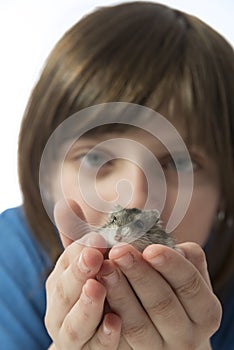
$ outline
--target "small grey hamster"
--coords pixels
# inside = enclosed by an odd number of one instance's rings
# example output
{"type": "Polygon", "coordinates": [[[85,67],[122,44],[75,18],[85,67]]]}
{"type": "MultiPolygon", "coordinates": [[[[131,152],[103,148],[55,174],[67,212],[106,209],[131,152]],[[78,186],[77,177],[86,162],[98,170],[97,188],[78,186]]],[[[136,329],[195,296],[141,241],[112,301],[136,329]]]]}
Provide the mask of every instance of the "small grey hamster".
{"type": "Polygon", "coordinates": [[[98,229],[98,232],[103,235],[110,247],[119,242],[124,242],[128,243],[137,248],[141,253],[148,245],[156,243],[166,245],[170,247],[174,248],[174,240],[161,226],[160,218],[158,210],[142,210],[135,208],[129,208],[131,209],[124,208],[117,204],[109,215],[107,222],[105,225],[98,229]]]}

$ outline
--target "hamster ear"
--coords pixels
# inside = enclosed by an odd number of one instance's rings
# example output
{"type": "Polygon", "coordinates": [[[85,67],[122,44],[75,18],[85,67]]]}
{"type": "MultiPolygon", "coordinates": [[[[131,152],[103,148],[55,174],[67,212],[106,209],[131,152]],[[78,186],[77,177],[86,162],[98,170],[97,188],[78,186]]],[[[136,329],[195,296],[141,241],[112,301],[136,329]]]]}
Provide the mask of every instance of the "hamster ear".
{"type": "Polygon", "coordinates": [[[159,210],[155,209],[150,209],[152,210],[145,210],[145,212],[149,214],[151,216],[155,218],[161,219],[160,218],[160,214],[159,210]]]}
{"type": "Polygon", "coordinates": [[[121,205],[117,204],[115,204],[113,208],[112,212],[118,212],[124,209],[121,205]]]}
{"type": "Polygon", "coordinates": [[[62,243],[65,248],[69,245],[76,240],[81,238],[85,233],[90,232],[89,226],[86,221],[84,214],[78,203],[71,199],[62,200],[58,201],[55,205],[54,212],[54,217],[55,221],[62,243]]]}

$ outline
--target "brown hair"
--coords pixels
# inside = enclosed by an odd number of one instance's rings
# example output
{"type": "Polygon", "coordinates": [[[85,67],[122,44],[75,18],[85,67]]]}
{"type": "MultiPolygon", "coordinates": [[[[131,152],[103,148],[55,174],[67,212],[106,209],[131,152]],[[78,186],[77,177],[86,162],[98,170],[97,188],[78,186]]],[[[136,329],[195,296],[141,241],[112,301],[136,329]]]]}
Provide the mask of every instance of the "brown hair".
{"type": "Polygon", "coordinates": [[[133,2],[99,9],[85,17],[70,29],[58,43],[48,58],[40,78],[33,91],[24,115],[19,141],[19,175],[24,201],[24,209],[32,230],[39,241],[55,261],[61,250],[53,225],[48,218],[41,200],[39,188],[39,164],[46,143],[51,134],[59,124],[74,113],[86,107],[104,102],[117,101],[131,102],[159,110],[160,106],[167,104],[173,112],[174,101],[180,101],[183,117],[187,123],[190,136],[201,142],[215,159],[220,170],[221,186],[225,210],[225,217],[214,230],[207,254],[215,291],[221,290],[232,272],[234,261],[234,238],[228,232],[233,221],[234,213],[234,170],[233,161],[234,147],[233,143],[234,127],[234,58],[233,49],[219,34],[195,17],[159,4],[148,2],[133,2]],[[225,257],[217,269],[213,264],[217,254],[225,257]]]}

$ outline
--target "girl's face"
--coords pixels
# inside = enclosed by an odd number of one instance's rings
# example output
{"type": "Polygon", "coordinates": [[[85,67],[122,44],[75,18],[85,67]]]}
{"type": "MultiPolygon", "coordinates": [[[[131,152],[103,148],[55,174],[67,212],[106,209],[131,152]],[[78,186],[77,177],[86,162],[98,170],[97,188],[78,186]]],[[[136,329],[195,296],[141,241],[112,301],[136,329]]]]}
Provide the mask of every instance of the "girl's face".
{"type": "MultiPolygon", "coordinates": [[[[107,218],[107,212],[117,203],[127,207],[135,207],[143,209],[149,196],[152,200],[150,206],[157,209],[157,203],[164,203],[161,214],[163,225],[167,223],[174,207],[178,193],[178,171],[184,174],[193,168],[194,182],[191,199],[188,209],[180,222],[172,233],[178,243],[185,241],[194,241],[201,245],[206,242],[220,204],[219,180],[215,163],[203,150],[193,146],[189,151],[192,163],[187,161],[183,154],[178,154],[177,170],[165,146],[153,136],[141,129],[129,128],[124,133],[114,132],[94,135],[80,138],[71,148],[64,162],[61,179],[63,194],[66,198],[71,198],[78,202],[87,220],[91,224],[99,226],[104,224],[107,218]],[[157,168],[153,167],[149,160],[152,155],[157,158],[157,168]],[[148,158],[149,151],[153,153],[148,158]],[[150,183],[147,176],[151,177],[150,183]]],[[[183,138],[182,129],[176,128],[183,138]]],[[[192,189],[181,188],[184,191],[192,189]]]]}

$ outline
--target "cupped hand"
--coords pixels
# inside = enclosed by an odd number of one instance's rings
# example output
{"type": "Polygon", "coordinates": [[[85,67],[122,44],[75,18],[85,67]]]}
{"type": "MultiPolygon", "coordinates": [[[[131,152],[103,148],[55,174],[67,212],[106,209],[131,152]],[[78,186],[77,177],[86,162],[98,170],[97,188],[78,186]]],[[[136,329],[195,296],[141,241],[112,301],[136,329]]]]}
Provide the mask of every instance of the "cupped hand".
{"type": "MultiPolygon", "coordinates": [[[[92,350],[117,349],[119,344],[121,325],[120,317],[110,312],[103,317],[103,312],[106,293],[106,288],[99,282],[95,278],[103,263],[104,259],[103,255],[105,243],[104,239],[96,233],[91,233],[86,235],[78,241],[72,242],[64,233],[60,233],[63,242],[66,247],[57,262],[46,283],[47,309],[46,307],[45,323],[47,330],[53,341],[51,349],[62,350],[92,350]]],[[[66,220],[70,214],[64,212],[64,207],[58,206],[55,217],[59,220],[66,220]],[[60,214],[61,208],[63,212],[60,214]]]]}
{"type": "Polygon", "coordinates": [[[219,327],[221,316],[221,306],[211,287],[204,252],[196,243],[185,243],[179,245],[180,253],[176,250],[160,245],[149,245],[142,254],[130,245],[123,244],[113,247],[109,254],[110,261],[104,261],[98,277],[105,287],[107,292],[107,299],[113,312],[119,315],[122,321],[122,336],[126,345],[122,349],[147,350],[155,349],[160,350],[204,350],[211,349],[209,341],[210,337],[219,327]]]}
{"type": "MultiPolygon", "coordinates": [[[[102,237],[95,233],[86,235],[81,240],[74,242],[63,233],[72,221],[64,208],[58,208],[57,219],[63,229],[60,233],[62,241],[66,249],[59,259],[46,284],[47,306],[45,321],[49,333],[54,343],[51,349],[62,350],[88,349],[102,350],[106,349],[129,350],[188,350],[206,350],[211,349],[209,342],[210,337],[219,327],[221,316],[221,308],[218,300],[212,291],[206,264],[205,256],[201,248],[193,243],[186,243],[179,245],[180,253],[176,250],[160,245],[152,245],[146,248],[142,254],[130,245],[124,244],[113,247],[109,254],[110,260],[104,260],[103,256],[105,243],[102,237]],[[106,314],[103,309],[106,297],[111,309],[110,313],[106,314]]],[[[74,207],[78,216],[82,216],[78,206],[74,207]]]]}

